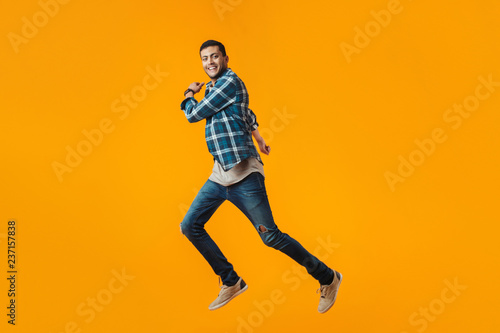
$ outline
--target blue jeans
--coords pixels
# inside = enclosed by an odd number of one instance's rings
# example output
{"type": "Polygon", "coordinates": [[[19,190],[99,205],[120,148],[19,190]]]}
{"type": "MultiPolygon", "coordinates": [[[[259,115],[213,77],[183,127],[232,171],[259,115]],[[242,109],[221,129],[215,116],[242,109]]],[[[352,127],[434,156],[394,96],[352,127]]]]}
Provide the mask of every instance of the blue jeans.
{"type": "Polygon", "coordinates": [[[241,181],[230,186],[223,186],[209,180],[203,185],[190,207],[181,224],[181,230],[203,256],[212,268],[215,274],[219,275],[224,285],[231,286],[237,283],[239,277],[219,248],[205,230],[204,225],[224,201],[228,200],[245,214],[259,234],[264,244],[284,253],[306,268],[307,272],[322,284],[329,284],[333,277],[333,271],[317,258],[310,253],[298,242],[287,234],[280,231],[274,221],[267,195],[263,177],[259,172],[254,172],[241,181]]]}

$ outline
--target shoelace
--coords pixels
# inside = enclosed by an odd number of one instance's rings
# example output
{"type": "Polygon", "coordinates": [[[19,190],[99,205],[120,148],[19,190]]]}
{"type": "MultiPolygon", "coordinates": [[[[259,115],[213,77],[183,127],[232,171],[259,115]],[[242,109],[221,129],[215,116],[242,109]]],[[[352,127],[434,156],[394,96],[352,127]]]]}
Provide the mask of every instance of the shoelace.
{"type": "Polygon", "coordinates": [[[221,285],[221,281],[222,283],[220,276],[219,279],[219,288],[221,289],[218,295],[220,296],[224,290],[228,288],[229,287],[225,285],[221,285]]]}
{"type": "Polygon", "coordinates": [[[316,293],[320,293],[321,291],[321,296],[319,297],[324,298],[326,297],[326,292],[324,292],[327,286],[323,285],[321,285],[319,289],[317,289],[316,293]]]}

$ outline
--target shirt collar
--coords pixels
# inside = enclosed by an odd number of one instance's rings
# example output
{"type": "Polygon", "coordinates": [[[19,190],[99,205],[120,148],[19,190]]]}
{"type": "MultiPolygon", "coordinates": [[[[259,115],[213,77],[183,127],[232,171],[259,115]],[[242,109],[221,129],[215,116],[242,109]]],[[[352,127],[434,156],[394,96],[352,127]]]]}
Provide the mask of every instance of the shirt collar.
{"type": "MultiPolygon", "coordinates": [[[[228,75],[233,72],[232,71],[230,68],[227,68],[223,73],[217,80],[218,80],[223,77],[228,75]]],[[[206,88],[206,89],[210,89],[214,87],[213,86],[212,81],[209,81],[209,82],[205,84],[206,88]]]]}

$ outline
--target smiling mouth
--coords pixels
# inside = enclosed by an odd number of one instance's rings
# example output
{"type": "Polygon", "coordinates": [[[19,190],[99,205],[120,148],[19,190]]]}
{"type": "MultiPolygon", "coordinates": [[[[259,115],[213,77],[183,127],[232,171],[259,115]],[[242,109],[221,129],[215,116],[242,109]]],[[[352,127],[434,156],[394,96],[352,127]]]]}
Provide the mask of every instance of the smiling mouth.
{"type": "Polygon", "coordinates": [[[218,68],[216,66],[212,66],[207,68],[209,69],[207,70],[212,71],[214,71],[218,68]]]}

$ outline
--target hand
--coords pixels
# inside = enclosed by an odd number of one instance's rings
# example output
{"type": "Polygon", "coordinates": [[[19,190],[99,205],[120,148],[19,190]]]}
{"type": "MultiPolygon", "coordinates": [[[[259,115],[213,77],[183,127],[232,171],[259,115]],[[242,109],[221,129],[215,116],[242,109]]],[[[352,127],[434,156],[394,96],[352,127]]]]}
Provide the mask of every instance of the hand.
{"type": "Polygon", "coordinates": [[[265,141],[258,131],[258,129],[256,129],[252,131],[252,135],[255,139],[259,147],[259,150],[263,153],[267,155],[269,155],[271,149],[270,146],[266,145],[265,141]]]}
{"type": "Polygon", "coordinates": [[[194,94],[198,93],[201,89],[205,83],[204,82],[198,83],[200,82],[193,82],[188,88],[192,90],[193,90],[194,94]]]}
{"type": "Polygon", "coordinates": [[[263,139],[258,141],[259,150],[263,153],[267,155],[269,155],[269,154],[271,150],[270,146],[266,145],[265,141],[263,139]]]}

